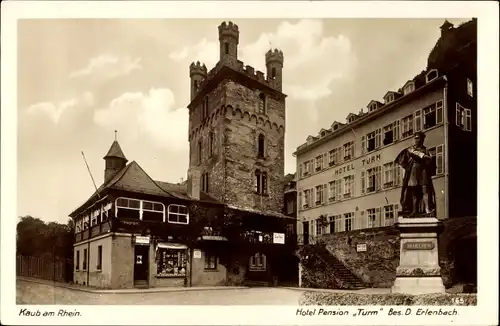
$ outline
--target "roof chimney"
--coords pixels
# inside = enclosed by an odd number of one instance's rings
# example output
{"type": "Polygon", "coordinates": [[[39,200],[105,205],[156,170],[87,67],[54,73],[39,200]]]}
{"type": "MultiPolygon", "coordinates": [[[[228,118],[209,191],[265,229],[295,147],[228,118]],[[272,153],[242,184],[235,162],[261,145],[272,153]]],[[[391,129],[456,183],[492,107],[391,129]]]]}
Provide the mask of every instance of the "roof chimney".
{"type": "Polygon", "coordinates": [[[200,195],[201,187],[200,182],[201,184],[201,173],[199,168],[195,167],[191,167],[188,169],[187,188],[187,193],[189,197],[196,200],[200,200],[200,195]]]}

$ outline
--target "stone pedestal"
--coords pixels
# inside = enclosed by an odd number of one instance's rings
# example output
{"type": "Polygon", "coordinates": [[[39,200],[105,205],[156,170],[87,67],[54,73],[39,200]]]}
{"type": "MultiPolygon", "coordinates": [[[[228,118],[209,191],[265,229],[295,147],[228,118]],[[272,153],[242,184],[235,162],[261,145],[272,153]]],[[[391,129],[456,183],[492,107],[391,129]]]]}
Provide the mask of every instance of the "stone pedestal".
{"type": "Polygon", "coordinates": [[[441,276],[439,263],[438,250],[438,237],[443,229],[443,224],[437,219],[433,217],[422,217],[414,218],[400,217],[398,223],[394,226],[400,230],[400,263],[396,271],[396,279],[391,289],[392,293],[420,294],[431,293],[445,293],[445,288],[441,276]]]}

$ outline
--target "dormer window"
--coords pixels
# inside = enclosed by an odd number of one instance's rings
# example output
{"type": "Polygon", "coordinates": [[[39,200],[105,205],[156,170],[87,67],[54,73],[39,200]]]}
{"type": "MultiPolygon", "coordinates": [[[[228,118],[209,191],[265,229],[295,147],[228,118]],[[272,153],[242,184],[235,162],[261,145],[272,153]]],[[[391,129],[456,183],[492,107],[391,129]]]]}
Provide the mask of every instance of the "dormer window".
{"type": "Polygon", "coordinates": [[[338,124],[334,124],[336,125],[333,125],[333,129],[334,131],[338,129],[339,125],[338,124]]]}
{"type": "Polygon", "coordinates": [[[386,95],[385,100],[385,104],[386,104],[390,103],[394,101],[394,94],[390,93],[386,95]]]}
{"type": "Polygon", "coordinates": [[[371,112],[375,111],[378,107],[376,103],[371,103],[373,104],[369,105],[369,112],[371,112]]]}
{"type": "Polygon", "coordinates": [[[433,69],[429,71],[426,75],[426,83],[428,83],[433,80],[437,78],[438,77],[438,73],[436,69],[433,69]]]}
{"type": "Polygon", "coordinates": [[[404,95],[409,94],[409,93],[414,91],[415,90],[415,86],[414,82],[411,82],[407,84],[404,88],[404,95]]]}

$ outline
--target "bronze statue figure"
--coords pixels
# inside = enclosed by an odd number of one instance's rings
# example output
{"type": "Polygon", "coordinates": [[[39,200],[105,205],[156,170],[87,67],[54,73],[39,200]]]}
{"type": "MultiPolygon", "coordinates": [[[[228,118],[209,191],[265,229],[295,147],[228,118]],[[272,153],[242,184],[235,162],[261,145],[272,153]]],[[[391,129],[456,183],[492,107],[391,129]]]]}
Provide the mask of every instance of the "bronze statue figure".
{"type": "Polygon", "coordinates": [[[425,134],[422,132],[416,132],[414,138],[414,145],[401,151],[395,159],[395,163],[401,166],[405,171],[401,194],[400,203],[402,208],[400,214],[407,217],[428,216],[435,217],[436,205],[435,194],[431,178],[435,169],[435,165],[428,151],[424,145],[425,134]]]}

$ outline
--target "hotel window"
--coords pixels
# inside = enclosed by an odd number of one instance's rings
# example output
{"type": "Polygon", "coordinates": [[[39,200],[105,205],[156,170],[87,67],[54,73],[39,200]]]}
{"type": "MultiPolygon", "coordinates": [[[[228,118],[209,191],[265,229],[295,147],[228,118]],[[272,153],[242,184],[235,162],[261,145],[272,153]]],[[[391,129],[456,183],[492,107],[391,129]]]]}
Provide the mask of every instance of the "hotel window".
{"type": "Polygon", "coordinates": [[[335,193],[336,189],[336,185],[335,181],[331,181],[330,183],[329,181],[329,201],[335,201],[336,199],[335,193]]]}
{"type": "Polygon", "coordinates": [[[472,129],[472,125],[471,127],[472,122],[471,117],[471,110],[463,107],[458,103],[456,103],[456,125],[459,127],[463,130],[467,131],[471,131],[472,129]]]}
{"type": "Polygon", "coordinates": [[[381,227],[382,226],[381,221],[381,210],[380,208],[376,208],[374,209],[369,209],[367,210],[368,216],[368,227],[371,228],[381,227]]]}
{"type": "Polygon", "coordinates": [[[344,177],[344,193],[343,198],[349,198],[352,196],[354,196],[354,175],[349,175],[351,176],[344,177]]]}
{"type": "Polygon", "coordinates": [[[388,205],[384,206],[384,226],[392,226],[395,222],[394,205],[388,205]]]}
{"type": "Polygon", "coordinates": [[[323,230],[323,224],[322,226],[320,218],[318,218],[315,223],[316,229],[316,235],[321,235],[323,230]]]}
{"type": "Polygon", "coordinates": [[[384,134],[383,145],[388,145],[392,143],[393,143],[394,139],[393,129],[394,127],[393,123],[391,123],[383,128],[384,134]]]}
{"type": "Polygon", "coordinates": [[[75,270],[77,270],[78,272],[80,265],[80,250],[77,250],[76,253],[76,257],[75,270]]]}
{"type": "Polygon", "coordinates": [[[102,245],[99,245],[97,249],[98,249],[97,254],[97,264],[96,269],[98,270],[102,270],[102,245]]]}
{"type": "Polygon", "coordinates": [[[400,136],[400,120],[397,120],[393,122],[393,137],[394,141],[395,141],[399,140],[400,136]]]}
{"type": "Polygon", "coordinates": [[[266,269],[266,256],[263,254],[257,253],[249,258],[249,270],[254,271],[265,271],[266,269]]]}
{"type": "Polygon", "coordinates": [[[324,201],[324,192],[326,188],[326,185],[318,185],[320,186],[316,186],[316,205],[319,205],[323,203],[324,201]]]}
{"type": "Polygon", "coordinates": [[[262,92],[259,96],[259,113],[261,114],[265,114],[266,110],[266,98],[264,94],[262,92]]]}
{"type": "Polygon", "coordinates": [[[328,223],[329,233],[331,234],[335,233],[335,216],[329,216],[329,225],[328,223]]]}
{"type": "Polygon", "coordinates": [[[349,160],[354,157],[354,142],[352,141],[345,144],[344,145],[344,160],[349,160]]]}
{"type": "Polygon", "coordinates": [[[258,139],[258,157],[260,158],[264,158],[265,154],[265,137],[263,134],[259,134],[258,139]]]}
{"type": "Polygon", "coordinates": [[[424,128],[427,129],[433,127],[438,124],[442,122],[442,101],[438,101],[438,102],[423,109],[424,119],[424,128]]]}
{"type": "Polygon", "coordinates": [[[408,83],[404,88],[404,95],[408,94],[414,91],[415,89],[415,85],[412,81],[411,83],[408,83]]]}
{"type": "Polygon", "coordinates": [[[178,248],[158,246],[156,253],[157,271],[157,276],[162,277],[186,277],[187,261],[186,248],[178,248]]]}
{"type": "Polygon", "coordinates": [[[350,212],[344,214],[344,227],[345,231],[350,231],[353,229],[353,225],[354,213],[350,212]]]}
{"type": "Polygon", "coordinates": [[[402,118],[402,137],[405,138],[410,136],[413,135],[413,113],[412,115],[402,118]]]}
{"type": "Polygon", "coordinates": [[[205,252],[204,269],[207,270],[216,270],[217,268],[217,256],[207,252],[205,252]]]}
{"type": "Polygon", "coordinates": [[[168,221],[169,223],[178,224],[188,224],[189,222],[189,214],[187,206],[182,205],[170,204],[168,207],[168,221]]]}
{"type": "Polygon", "coordinates": [[[384,167],[384,183],[383,187],[385,188],[389,188],[393,186],[394,186],[394,175],[395,169],[394,171],[394,166],[393,162],[389,162],[391,163],[384,164],[383,169],[384,167]]]}
{"type": "Polygon", "coordinates": [[[307,161],[305,162],[304,163],[304,176],[308,175],[310,173],[311,165],[311,161],[307,161]]]}
{"type": "Polygon", "coordinates": [[[86,271],[87,269],[87,258],[88,254],[87,249],[84,249],[83,252],[83,259],[82,270],[86,271]]]}
{"type": "Polygon", "coordinates": [[[436,168],[435,172],[431,175],[439,175],[444,173],[444,147],[443,145],[439,145],[437,146],[429,149],[429,153],[431,157],[433,164],[436,168]]]}
{"type": "Polygon", "coordinates": [[[469,79],[467,79],[467,92],[470,97],[473,97],[473,82],[469,79]]]}
{"type": "Polygon", "coordinates": [[[382,167],[378,166],[367,170],[367,187],[366,192],[368,193],[373,192],[380,189],[380,180],[381,168],[382,167]]]}
{"type": "Polygon", "coordinates": [[[98,209],[91,212],[91,226],[94,226],[98,224],[99,222],[98,218],[100,215],[100,209],[98,209]]]}
{"type": "Polygon", "coordinates": [[[322,169],[323,157],[322,155],[318,156],[317,156],[315,160],[316,166],[315,164],[316,168],[316,171],[320,171],[322,169]]]}
{"type": "Polygon", "coordinates": [[[418,132],[422,130],[422,113],[420,109],[418,110],[416,110],[414,116],[415,114],[414,123],[414,128],[415,132],[418,132]]]}
{"type": "Polygon", "coordinates": [[[438,73],[436,69],[433,69],[429,71],[426,76],[426,83],[428,83],[433,80],[437,78],[438,77],[438,73]]]}
{"type": "Polygon", "coordinates": [[[370,152],[374,150],[375,150],[375,132],[370,132],[372,133],[367,134],[367,151],[370,152]]]}
{"type": "Polygon", "coordinates": [[[309,205],[311,198],[311,191],[310,189],[306,189],[305,191],[304,189],[304,202],[303,207],[305,208],[307,208],[311,205],[309,205]]]}

